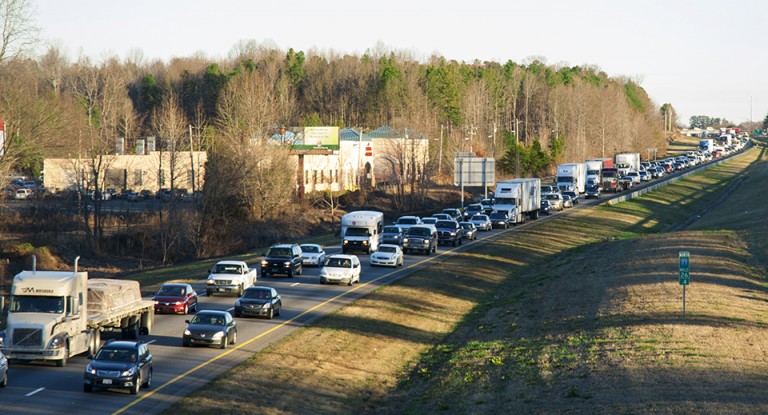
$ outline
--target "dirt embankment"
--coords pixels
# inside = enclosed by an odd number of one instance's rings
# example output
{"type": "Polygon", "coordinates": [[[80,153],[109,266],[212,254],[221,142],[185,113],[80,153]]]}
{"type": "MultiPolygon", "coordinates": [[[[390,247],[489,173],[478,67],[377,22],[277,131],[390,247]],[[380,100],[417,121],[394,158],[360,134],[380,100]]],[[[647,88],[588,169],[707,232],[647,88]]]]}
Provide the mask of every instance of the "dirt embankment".
{"type": "Polygon", "coordinates": [[[768,291],[765,287],[767,197],[752,190],[768,186],[768,170],[761,151],[755,150],[736,161],[672,185],[634,201],[581,211],[450,258],[381,290],[274,345],[166,412],[220,413],[222,406],[230,413],[292,413],[297,414],[344,413],[418,414],[423,413],[752,413],[768,411],[763,395],[768,383],[764,369],[768,363],[768,291]],[[666,232],[715,202],[742,170],[749,174],[719,207],[706,213],[686,231],[666,232]],[[682,319],[682,291],[676,275],[678,254],[682,249],[691,253],[691,284],[687,290],[687,317],[682,319]]]}

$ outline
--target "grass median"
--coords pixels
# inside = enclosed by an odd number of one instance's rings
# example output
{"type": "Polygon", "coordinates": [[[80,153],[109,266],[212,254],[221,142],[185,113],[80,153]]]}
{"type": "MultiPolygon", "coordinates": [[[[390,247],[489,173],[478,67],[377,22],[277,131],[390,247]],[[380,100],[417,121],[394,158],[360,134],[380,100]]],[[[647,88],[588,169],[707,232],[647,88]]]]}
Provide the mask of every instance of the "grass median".
{"type": "Polygon", "coordinates": [[[707,213],[688,230],[669,233],[665,231],[711,207],[731,187],[732,180],[746,171],[751,172],[728,200],[737,199],[762,174],[763,152],[757,148],[732,161],[629,202],[580,210],[446,259],[383,288],[274,344],[168,410],[164,413],[226,414],[269,413],[484,413],[660,411],[693,410],[738,411],[759,409],[759,391],[767,380],[757,369],[768,360],[761,352],[764,324],[768,319],[768,298],[763,281],[760,254],[750,251],[750,230],[728,228],[721,222],[708,227],[708,218],[730,208],[727,201],[707,213]],[[691,280],[688,319],[680,316],[680,289],[675,272],[678,250],[691,251],[691,280]],[[717,379],[728,379],[728,385],[717,385],[717,379]]]}

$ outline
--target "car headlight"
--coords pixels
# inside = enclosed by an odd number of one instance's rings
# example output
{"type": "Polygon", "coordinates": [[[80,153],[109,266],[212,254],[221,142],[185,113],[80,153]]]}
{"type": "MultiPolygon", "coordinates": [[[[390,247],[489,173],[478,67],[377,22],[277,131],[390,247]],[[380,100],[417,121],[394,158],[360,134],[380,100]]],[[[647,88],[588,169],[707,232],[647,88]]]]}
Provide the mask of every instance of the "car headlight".
{"type": "Polygon", "coordinates": [[[451,231],[450,236],[456,236],[456,232],[452,232],[451,231]]]}
{"type": "Polygon", "coordinates": [[[210,277],[207,281],[207,285],[214,285],[215,283],[215,281],[211,278],[210,277]]]}
{"type": "Polygon", "coordinates": [[[136,373],[136,369],[135,366],[133,366],[128,369],[122,372],[120,376],[123,377],[128,377],[132,376],[136,373]]]}
{"type": "Polygon", "coordinates": [[[222,331],[216,332],[218,333],[213,334],[212,338],[215,339],[219,339],[223,337],[225,333],[222,331]]]}
{"type": "Polygon", "coordinates": [[[366,240],[361,243],[364,245],[368,245],[369,242],[366,240]]]}
{"type": "Polygon", "coordinates": [[[272,303],[268,302],[264,304],[263,303],[262,308],[267,309],[271,308],[271,304],[272,303]]]}
{"type": "Polygon", "coordinates": [[[178,301],[174,302],[174,305],[181,305],[185,303],[184,301],[178,301]]]}
{"type": "Polygon", "coordinates": [[[183,334],[187,336],[190,336],[191,335],[191,331],[189,329],[185,329],[183,334]]]}
{"type": "Polygon", "coordinates": [[[4,343],[6,336],[6,331],[4,330],[2,331],[0,331],[0,348],[5,347],[4,343]]]}
{"type": "Polygon", "coordinates": [[[58,349],[66,345],[66,343],[64,333],[61,333],[50,340],[48,344],[48,348],[54,349],[58,349]]]}
{"type": "Polygon", "coordinates": [[[349,243],[349,241],[345,239],[343,242],[343,245],[348,245],[349,243]]]}
{"type": "Polygon", "coordinates": [[[89,363],[86,368],[85,370],[86,372],[87,373],[95,375],[96,374],[96,370],[97,369],[93,368],[92,364],[89,363]]]}
{"type": "Polygon", "coordinates": [[[262,260],[261,263],[262,266],[266,266],[268,265],[268,261],[266,260],[262,260]]]}
{"type": "Polygon", "coordinates": [[[409,242],[409,238],[403,238],[403,243],[407,243],[409,242]]]}
{"type": "Polygon", "coordinates": [[[284,267],[289,268],[291,266],[291,262],[290,261],[286,261],[283,263],[284,267]]]}

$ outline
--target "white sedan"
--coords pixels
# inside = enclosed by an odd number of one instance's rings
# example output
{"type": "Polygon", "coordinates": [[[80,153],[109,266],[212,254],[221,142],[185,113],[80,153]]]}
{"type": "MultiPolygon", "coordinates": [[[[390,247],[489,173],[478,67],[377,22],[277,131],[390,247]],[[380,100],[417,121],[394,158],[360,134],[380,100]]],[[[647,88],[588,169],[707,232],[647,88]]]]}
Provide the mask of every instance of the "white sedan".
{"type": "Polygon", "coordinates": [[[326,253],[320,245],[314,244],[302,244],[300,247],[302,251],[302,261],[303,265],[311,266],[322,266],[325,261],[326,253]]]}
{"type": "Polygon", "coordinates": [[[400,246],[392,244],[383,244],[379,246],[379,250],[370,255],[370,266],[390,266],[395,267],[404,265],[404,256],[400,246]]]}
{"type": "Polygon", "coordinates": [[[320,284],[335,283],[351,285],[360,282],[361,263],[356,255],[342,254],[335,254],[327,257],[325,262],[320,272],[320,284]]]}

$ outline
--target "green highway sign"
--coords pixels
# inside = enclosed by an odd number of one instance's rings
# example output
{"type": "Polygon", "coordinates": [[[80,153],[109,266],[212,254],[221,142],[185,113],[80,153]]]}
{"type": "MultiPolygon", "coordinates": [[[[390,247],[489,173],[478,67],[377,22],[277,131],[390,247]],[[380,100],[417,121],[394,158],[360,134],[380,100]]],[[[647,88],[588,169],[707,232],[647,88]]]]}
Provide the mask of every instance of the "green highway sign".
{"type": "Polygon", "coordinates": [[[688,251],[679,251],[679,284],[684,286],[689,285],[690,279],[690,268],[689,264],[690,260],[690,256],[688,251]]]}

